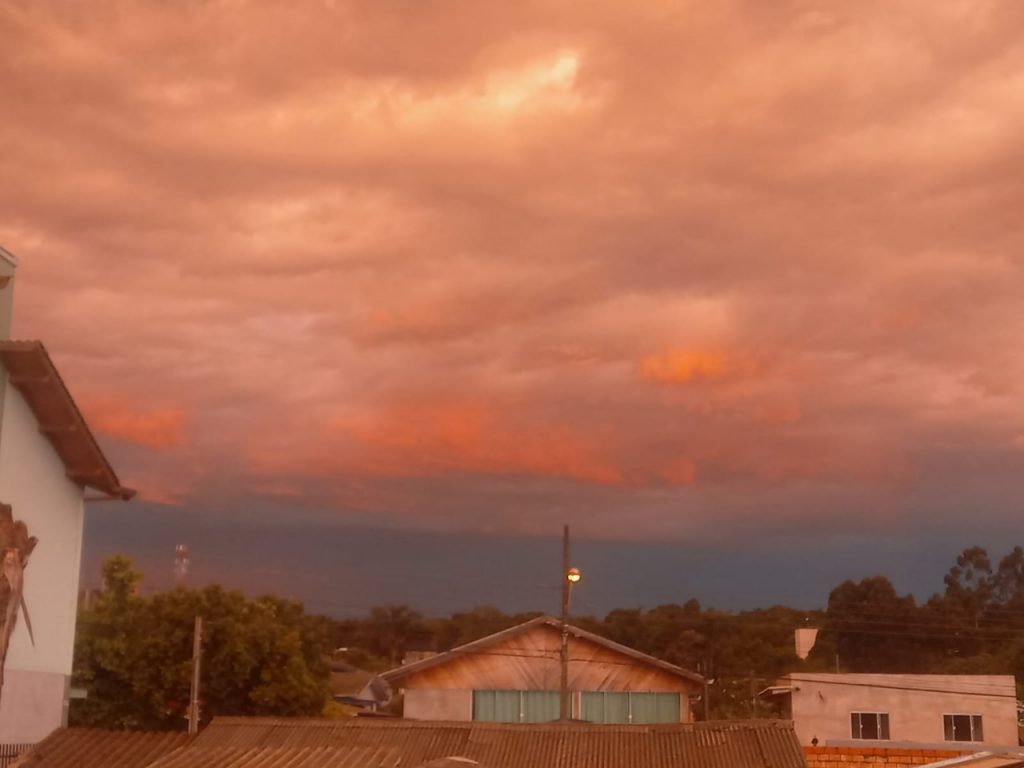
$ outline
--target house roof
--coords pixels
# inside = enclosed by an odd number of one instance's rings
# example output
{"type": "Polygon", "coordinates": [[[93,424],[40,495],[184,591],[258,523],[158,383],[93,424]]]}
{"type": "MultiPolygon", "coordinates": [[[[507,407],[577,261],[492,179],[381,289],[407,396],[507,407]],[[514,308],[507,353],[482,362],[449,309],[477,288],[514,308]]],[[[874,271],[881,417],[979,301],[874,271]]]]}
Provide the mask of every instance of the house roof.
{"type": "Polygon", "coordinates": [[[338,671],[332,669],[329,676],[328,687],[333,696],[348,696],[357,697],[376,676],[372,673],[364,670],[338,671]]]}
{"type": "Polygon", "coordinates": [[[234,747],[189,748],[173,752],[150,764],[147,768],[397,768],[400,763],[400,753],[397,749],[381,747],[337,746],[333,747],[268,747],[247,749],[234,747]]]}
{"type": "Polygon", "coordinates": [[[38,422],[40,431],[50,440],[66,469],[67,476],[79,485],[94,489],[110,496],[127,500],[135,494],[133,490],[122,486],[114,470],[100,448],[44,346],[40,341],[0,341],[0,359],[9,374],[9,382],[20,391],[38,422]]]}
{"type": "MultiPolygon", "coordinates": [[[[496,644],[525,633],[538,626],[549,626],[561,632],[561,622],[552,616],[540,616],[523,623],[425,659],[387,671],[380,676],[390,683],[396,683],[414,674],[454,661],[464,655],[482,651],[496,644]]],[[[703,677],[697,674],[615,642],[583,629],[571,625],[567,628],[571,636],[586,640],[647,665],[657,668],[692,682],[703,683],[703,677]]]]}
{"type": "Polygon", "coordinates": [[[147,768],[153,761],[186,745],[194,737],[179,733],[147,733],[78,728],[60,728],[12,762],[9,768],[82,768],[96,766],[107,768],[147,768]]]}
{"type": "Polygon", "coordinates": [[[263,747],[317,747],[350,746],[398,749],[402,766],[416,766],[436,760],[456,758],[475,761],[486,768],[580,768],[596,766],[603,768],[679,768],[806,768],[806,762],[791,723],[771,720],[654,725],[599,725],[580,723],[520,724],[411,721],[397,719],[355,718],[340,721],[260,718],[215,718],[188,751],[214,746],[248,749],[263,747]]]}
{"type": "Polygon", "coordinates": [[[0,261],[5,261],[12,267],[16,268],[18,265],[18,261],[16,257],[11,253],[1,246],[0,247],[0,261]]]}

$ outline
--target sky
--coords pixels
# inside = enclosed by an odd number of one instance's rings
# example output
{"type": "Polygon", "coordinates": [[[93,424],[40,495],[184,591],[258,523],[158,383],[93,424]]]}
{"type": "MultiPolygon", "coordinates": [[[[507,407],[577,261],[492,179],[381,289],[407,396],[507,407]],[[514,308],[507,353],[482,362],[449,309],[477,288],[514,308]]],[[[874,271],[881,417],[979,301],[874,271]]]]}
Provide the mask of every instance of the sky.
{"type": "Polygon", "coordinates": [[[177,542],[193,548],[194,578],[276,590],[340,608],[388,598],[440,612],[481,602],[523,608],[545,601],[522,585],[557,571],[561,524],[572,525],[593,611],[690,598],[736,608],[779,603],[821,606],[840,579],[887,572],[901,589],[928,596],[962,547],[989,542],[997,556],[1016,543],[1024,471],[1022,210],[1024,187],[1024,4],[975,0],[680,1],[479,3],[467,0],[75,2],[0,1],[0,244],[18,256],[14,336],[43,339],[124,483],[140,490],[131,505],[91,507],[86,532],[86,581],[104,555],[121,550],[145,563],[160,584],[177,542]]]}

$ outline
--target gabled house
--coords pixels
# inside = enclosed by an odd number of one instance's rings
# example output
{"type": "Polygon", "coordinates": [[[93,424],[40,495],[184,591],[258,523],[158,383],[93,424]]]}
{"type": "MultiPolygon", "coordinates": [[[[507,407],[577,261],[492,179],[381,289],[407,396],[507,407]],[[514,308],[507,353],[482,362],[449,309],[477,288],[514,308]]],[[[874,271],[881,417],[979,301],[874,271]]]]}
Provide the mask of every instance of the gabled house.
{"type": "Polygon", "coordinates": [[[18,575],[0,572],[0,600],[7,606],[9,637],[0,689],[0,745],[35,743],[65,722],[73,655],[85,502],[90,499],[128,499],[134,492],[124,487],[98,445],[42,342],[9,340],[16,264],[14,257],[0,247],[0,511],[7,521],[0,520],[0,529],[13,531],[32,544],[18,555],[13,553],[11,536],[4,537],[2,556],[18,566],[18,575]]]}
{"type": "MultiPolygon", "coordinates": [[[[548,722],[559,718],[560,655],[562,627],[560,620],[543,616],[437,655],[386,672],[381,676],[404,697],[403,714],[406,719],[505,722],[548,722]]],[[[639,724],[692,722],[691,700],[701,696],[703,677],[571,625],[568,629],[568,687],[571,693],[572,719],[598,723],[639,724]]]]}

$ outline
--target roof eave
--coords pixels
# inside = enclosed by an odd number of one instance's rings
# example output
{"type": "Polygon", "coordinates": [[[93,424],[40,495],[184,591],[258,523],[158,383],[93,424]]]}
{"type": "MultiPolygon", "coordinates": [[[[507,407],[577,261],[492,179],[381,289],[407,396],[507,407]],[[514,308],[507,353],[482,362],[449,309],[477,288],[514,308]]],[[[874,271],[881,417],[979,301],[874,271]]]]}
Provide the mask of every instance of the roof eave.
{"type": "Polygon", "coordinates": [[[22,395],[39,424],[39,428],[53,446],[65,467],[67,477],[84,489],[89,488],[104,494],[104,500],[127,500],[135,496],[136,491],[121,485],[116,473],[100,447],[43,344],[38,341],[0,341],[0,359],[9,375],[9,381],[22,395]]]}
{"type": "MultiPolygon", "coordinates": [[[[465,654],[480,650],[502,640],[519,634],[535,626],[545,625],[560,629],[561,621],[551,616],[543,615],[480,639],[456,647],[446,652],[382,673],[381,677],[391,684],[423,671],[448,662],[455,658],[455,654],[465,654]]],[[[577,627],[569,625],[568,629],[571,634],[602,646],[697,684],[703,684],[704,679],[701,675],[690,672],[674,665],[577,627]]]]}

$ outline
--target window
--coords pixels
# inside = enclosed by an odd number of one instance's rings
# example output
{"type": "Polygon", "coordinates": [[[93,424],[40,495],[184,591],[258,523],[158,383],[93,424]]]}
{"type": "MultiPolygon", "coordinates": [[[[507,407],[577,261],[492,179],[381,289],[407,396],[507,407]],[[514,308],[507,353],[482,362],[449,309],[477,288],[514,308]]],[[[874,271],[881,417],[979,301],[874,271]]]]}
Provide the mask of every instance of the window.
{"type": "Polygon", "coordinates": [[[473,695],[473,720],[489,722],[526,723],[548,722],[559,718],[559,693],[554,691],[484,690],[474,690],[473,695]]]}
{"type": "Polygon", "coordinates": [[[855,739],[890,740],[889,723],[889,713],[869,712],[852,712],[851,717],[851,737],[855,739]]]}
{"type": "Polygon", "coordinates": [[[583,720],[596,723],[644,724],[680,722],[681,710],[680,694],[671,692],[625,692],[583,691],[581,695],[581,715],[583,720]]]}
{"type": "Polygon", "coordinates": [[[945,741],[983,741],[982,716],[977,714],[943,714],[945,741]]]}

